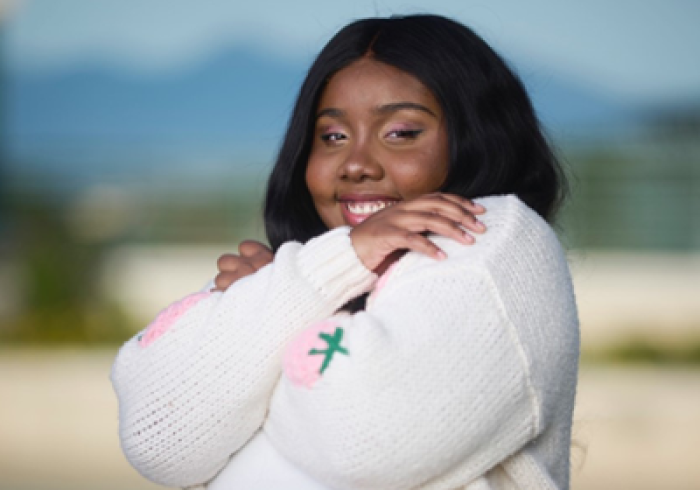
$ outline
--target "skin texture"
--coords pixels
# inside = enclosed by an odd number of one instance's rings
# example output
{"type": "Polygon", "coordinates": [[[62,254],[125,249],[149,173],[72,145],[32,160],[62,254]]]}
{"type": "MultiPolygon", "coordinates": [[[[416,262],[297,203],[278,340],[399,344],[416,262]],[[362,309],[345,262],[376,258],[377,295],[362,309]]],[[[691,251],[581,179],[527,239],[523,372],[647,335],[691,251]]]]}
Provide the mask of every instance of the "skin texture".
{"type": "MultiPolygon", "coordinates": [[[[350,236],[358,256],[367,268],[380,274],[407,250],[414,250],[441,260],[446,255],[425,236],[426,232],[447,236],[466,244],[474,243],[470,233],[483,233],[486,227],[474,217],[484,212],[483,208],[462,197],[436,192],[445,180],[448,170],[448,150],[446,124],[440,105],[428,89],[412,75],[367,57],[355,62],[334,75],[323,92],[318,108],[313,143],[306,174],[306,182],[320,217],[329,229],[345,225],[353,227],[350,236]]],[[[219,275],[215,278],[216,290],[224,290],[238,279],[253,273],[273,260],[272,252],[260,242],[244,241],[239,248],[239,255],[225,254],[218,261],[219,275]]]]}

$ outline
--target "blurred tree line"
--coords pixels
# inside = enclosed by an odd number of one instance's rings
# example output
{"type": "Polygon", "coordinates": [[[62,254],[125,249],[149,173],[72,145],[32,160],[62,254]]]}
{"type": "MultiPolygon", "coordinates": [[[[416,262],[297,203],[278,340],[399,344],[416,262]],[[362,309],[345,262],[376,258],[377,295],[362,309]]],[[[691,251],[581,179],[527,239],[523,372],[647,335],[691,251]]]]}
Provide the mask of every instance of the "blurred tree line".
{"type": "Polygon", "coordinates": [[[1,333],[6,341],[59,343],[64,342],[88,342],[116,340],[124,337],[126,331],[125,318],[115,306],[105,302],[99,295],[96,285],[96,275],[107,244],[76,241],[72,235],[62,212],[65,204],[49,194],[26,192],[9,192],[5,199],[5,213],[10,216],[4,226],[9,233],[9,243],[5,243],[7,260],[18,273],[19,282],[8,286],[21,289],[21,309],[9,318],[1,333]]]}
{"type": "Polygon", "coordinates": [[[0,343],[65,344],[98,344],[123,342],[142,326],[130,324],[131,320],[116,303],[105,297],[101,288],[101,266],[106,256],[117,247],[127,244],[217,243],[222,245],[222,250],[232,250],[236,241],[253,235],[240,235],[240,231],[251,233],[259,239],[259,199],[254,188],[248,193],[236,193],[229,195],[189,195],[185,192],[139,198],[126,194],[119,200],[106,191],[86,200],[51,191],[50,187],[33,185],[4,188],[0,224],[3,230],[0,247],[0,266],[13,273],[18,282],[6,281],[0,283],[0,288],[16,288],[18,293],[10,295],[19,299],[19,307],[0,313],[0,343]]]}
{"type": "Polygon", "coordinates": [[[564,227],[573,247],[584,249],[616,249],[650,251],[700,252],[700,109],[686,114],[660,117],[643,133],[611,144],[592,147],[572,154],[573,178],[573,198],[565,213],[564,227]]]}

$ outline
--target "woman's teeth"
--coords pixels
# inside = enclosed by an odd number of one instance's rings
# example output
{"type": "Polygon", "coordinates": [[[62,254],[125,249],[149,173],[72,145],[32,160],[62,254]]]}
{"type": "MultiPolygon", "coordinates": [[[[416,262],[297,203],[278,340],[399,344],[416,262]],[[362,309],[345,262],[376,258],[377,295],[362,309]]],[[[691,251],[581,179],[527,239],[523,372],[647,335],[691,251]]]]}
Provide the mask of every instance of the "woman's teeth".
{"type": "Polygon", "coordinates": [[[361,215],[366,215],[375,213],[381,210],[394,204],[394,201],[376,201],[374,202],[364,202],[346,203],[347,208],[351,213],[361,215]]]}

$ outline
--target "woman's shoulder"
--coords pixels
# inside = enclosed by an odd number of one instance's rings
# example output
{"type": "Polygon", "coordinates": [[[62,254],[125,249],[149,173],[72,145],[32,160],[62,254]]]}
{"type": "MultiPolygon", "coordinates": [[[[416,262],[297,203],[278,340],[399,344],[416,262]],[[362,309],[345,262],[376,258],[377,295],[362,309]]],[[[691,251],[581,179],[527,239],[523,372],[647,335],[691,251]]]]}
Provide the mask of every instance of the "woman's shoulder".
{"type": "Polygon", "coordinates": [[[521,293],[526,297],[535,290],[543,291],[554,286],[567,293],[571,288],[571,278],[566,254],[553,228],[543,218],[514,195],[486,197],[476,200],[486,208],[486,213],[478,218],[486,224],[487,232],[477,236],[474,244],[466,246],[444,237],[435,238],[439,246],[443,247],[452,266],[485,271],[499,288],[517,295],[521,293]],[[527,289],[530,293],[524,294],[527,289]]]}
{"type": "Polygon", "coordinates": [[[478,218],[486,224],[486,232],[476,236],[475,244],[465,245],[446,237],[431,236],[432,240],[447,254],[447,260],[439,261],[414,252],[405,255],[396,266],[392,279],[397,280],[427,282],[432,277],[439,281],[446,275],[466,275],[484,278],[503,306],[515,317],[525,312],[532,313],[533,305],[537,305],[537,316],[566,312],[571,316],[566,322],[577,323],[574,293],[567,258],[555,232],[547,222],[515,196],[507,195],[477,199],[486,209],[486,213],[478,218]]]}
{"type": "Polygon", "coordinates": [[[517,253],[524,245],[530,248],[548,250],[554,249],[561,250],[561,246],[551,225],[538,214],[524,203],[515,195],[481,197],[475,200],[486,208],[486,213],[478,218],[487,225],[487,232],[477,237],[476,245],[480,245],[494,253],[517,253]]]}
{"type": "MultiPolygon", "coordinates": [[[[447,253],[446,267],[465,267],[473,270],[486,268],[497,274],[508,274],[508,268],[523,269],[542,268],[544,264],[555,265],[568,274],[565,254],[554,230],[545,220],[514,195],[504,195],[479,198],[474,200],[483,205],[487,211],[478,218],[486,225],[487,231],[482,234],[473,234],[476,243],[465,245],[443,236],[430,236],[432,240],[447,253]]],[[[405,262],[414,264],[408,268],[437,266],[435,261],[416,253],[411,253],[404,257],[405,262]]]]}
{"type": "Polygon", "coordinates": [[[447,237],[431,235],[430,238],[448,255],[445,260],[439,261],[417,252],[409,252],[396,263],[377,283],[377,290],[392,285],[409,285],[416,281],[423,285],[434,284],[436,295],[444,293],[437,286],[458,277],[480,278],[492,293],[498,297],[501,304],[516,316],[537,304],[541,314],[547,315],[547,310],[576,312],[572,284],[567,259],[554,231],[547,222],[515,196],[505,195],[477,199],[486,209],[486,213],[478,217],[486,224],[486,232],[475,236],[475,243],[466,245],[447,237]]]}
{"type": "MultiPolygon", "coordinates": [[[[388,293],[392,284],[396,285],[395,294],[399,298],[402,286],[419,285],[426,302],[441,300],[441,304],[446,304],[445,298],[456,299],[450,303],[465,306],[471,314],[464,317],[464,321],[483,321],[480,316],[485,304],[493,306],[511,338],[522,352],[535,387],[541,393],[562,394],[561,403],[570,403],[575,385],[579,343],[577,308],[566,255],[550,225],[515,196],[495,196],[476,200],[486,208],[486,213],[478,218],[487,225],[487,232],[476,236],[475,244],[465,245],[445,237],[430,238],[447,253],[447,260],[439,261],[414,252],[406,254],[395,266],[392,275],[380,282],[388,293]]],[[[543,395],[540,408],[542,420],[549,421],[560,402],[543,395]]],[[[488,323],[488,328],[496,328],[496,323],[488,323]]],[[[377,304],[382,295],[377,295],[377,304]]]]}

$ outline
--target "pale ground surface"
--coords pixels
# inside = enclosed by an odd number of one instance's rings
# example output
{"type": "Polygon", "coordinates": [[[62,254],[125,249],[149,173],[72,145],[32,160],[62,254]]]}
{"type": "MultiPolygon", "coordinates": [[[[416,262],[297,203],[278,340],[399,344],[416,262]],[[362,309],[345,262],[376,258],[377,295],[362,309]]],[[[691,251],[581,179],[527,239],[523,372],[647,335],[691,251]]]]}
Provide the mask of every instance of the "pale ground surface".
{"type": "MultiPolygon", "coordinates": [[[[116,350],[33,351],[0,349],[0,490],[144,490],[162,488],[144,481],[130,468],[121,455],[117,435],[117,405],[107,376],[116,350]]],[[[579,450],[574,454],[573,490],[700,490],[700,370],[659,370],[648,368],[588,368],[582,370],[576,416],[575,437],[586,449],[585,460],[579,450]]]]}

